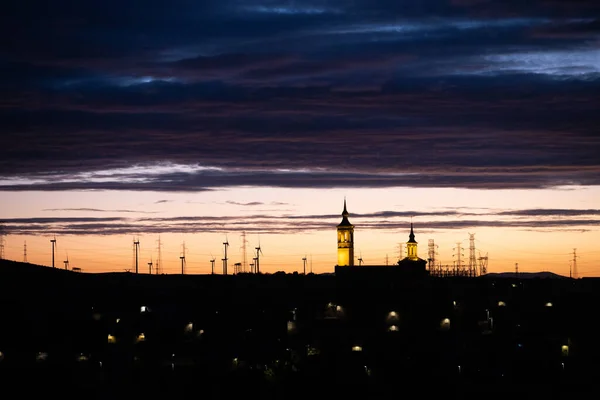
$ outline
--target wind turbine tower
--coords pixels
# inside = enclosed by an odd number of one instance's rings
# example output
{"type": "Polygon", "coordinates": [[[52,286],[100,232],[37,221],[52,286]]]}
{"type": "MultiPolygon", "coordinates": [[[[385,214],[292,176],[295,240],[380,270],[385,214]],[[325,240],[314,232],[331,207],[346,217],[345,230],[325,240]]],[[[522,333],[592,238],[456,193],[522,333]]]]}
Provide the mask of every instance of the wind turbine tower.
{"type": "Polygon", "coordinates": [[[211,274],[215,275],[214,274],[215,259],[214,257],[210,260],[211,266],[211,274]]]}
{"type": "Polygon", "coordinates": [[[23,258],[23,262],[25,263],[29,262],[27,260],[27,248],[26,241],[24,241],[24,245],[23,258]]]}
{"type": "Polygon", "coordinates": [[[140,246],[139,238],[138,240],[134,240],[133,243],[135,255],[135,273],[138,274],[139,256],[139,244],[140,246]]]}
{"type": "Polygon", "coordinates": [[[303,264],[303,274],[306,275],[306,266],[307,260],[306,255],[302,258],[303,264]]]}
{"type": "Polygon", "coordinates": [[[50,241],[52,245],[52,268],[55,268],[55,255],[56,241],[56,237],[50,240],[50,241]]]}
{"type": "Polygon", "coordinates": [[[259,242],[259,246],[255,248],[256,252],[255,265],[255,269],[256,273],[260,273],[260,254],[262,254],[262,251],[259,242]]]}
{"type": "Polygon", "coordinates": [[[65,270],[68,270],[69,268],[69,263],[68,254],[66,254],[66,260],[64,262],[65,270]]]}
{"type": "Polygon", "coordinates": [[[152,268],[153,264],[152,259],[149,263],[148,261],[149,272],[150,276],[152,273],[152,268]]]}
{"type": "Polygon", "coordinates": [[[183,242],[182,247],[182,256],[180,256],[181,264],[181,274],[184,275],[185,273],[184,269],[185,263],[185,252],[186,248],[185,246],[185,242],[183,242]]]}
{"type": "Polygon", "coordinates": [[[227,275],[227,259],[228,261],[227,254],[227,249],[229,245],[227,238],[225,242],[223,242],[224,248],[224,258],[222,259],[223,263],[223,275],[227,275]]]}

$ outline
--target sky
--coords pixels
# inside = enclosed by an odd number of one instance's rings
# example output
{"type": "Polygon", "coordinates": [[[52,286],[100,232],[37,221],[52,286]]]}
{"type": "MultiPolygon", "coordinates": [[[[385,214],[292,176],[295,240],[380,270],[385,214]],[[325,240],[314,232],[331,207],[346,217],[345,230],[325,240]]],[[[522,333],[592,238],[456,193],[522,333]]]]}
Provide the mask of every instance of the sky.
{"type": "Polygon", "coordinates": [[[55,267],[79,267],[84,272],[120,272],[134,268],[134,240],[140,241],[138,267],[145,274],[159,259],[162,273],[179,273],[185,246],[185,273],[202,274],[221,271],[226,247],[230,272],[238,261],[248,267],[259,248],[261,272],[302,271],[320,273],[333,271],[337,260],[335,226],[340,222],[344,198],[355,230],[355,256],[368,265],[394,264],[404,253],[411,222],[414,226],[419,256],[427,260],[432,239],[436,262],[446,265],[488,260],[488,272],[549,271],[564,275],[600,276],[600,3],[595,0],[419,0],[312,0],[302,1],[248,0],[8,1],[0,17],[0,218],[4,259],[26,261],[51,266],[52,240],[56,236],[55,267]]]}

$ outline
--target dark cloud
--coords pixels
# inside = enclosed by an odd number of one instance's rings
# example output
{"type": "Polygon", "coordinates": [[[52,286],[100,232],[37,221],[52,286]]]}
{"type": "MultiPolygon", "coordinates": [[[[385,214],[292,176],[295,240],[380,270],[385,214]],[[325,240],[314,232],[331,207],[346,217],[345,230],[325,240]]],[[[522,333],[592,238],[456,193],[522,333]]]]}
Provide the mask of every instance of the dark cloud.
{"type": "Polygon", "coordinates": [[[226,204],[244,206],[256,206],[263,205],[266,203],[262,202],[247,202],[247,203],[231,201],[227,201],[226,204]]]}
{"type": "Polygon", "coordinates": [[[142,213],[155,213],[155,212],[140,210],[113,209],[109,209],[87,208],[54,208],[50,209],[44,209],[41,211],[47,211],[51,212],[58,211],[83,212],[92,212],[113,213],[137,213],[135,214],[142,213]]]}
{"type": "Polygon", "coordinates": [[[599,34],[600,2],[538,0],[530,1],[438,0],[324,1],[164,1],[44,2],[9,2],[0,17],[0,32],[5,42],[0,53],[0,128],[4,135],[0,153],[0,190],[60,190],[127,189],[167,191],[195,191],[242,185],[293,187],[385,187],[392,186],[498,188],[537,188],[570,185],[595,185],[599,184],[600,118],[595,106],[600,99],[599,34]],[[218,168],[214,171],[153,171],[154,165],[167,163],[218,168]],[[147,170],[123,174],[122,169],[145,165],[147,170]]]}
{"type": "MultiPolygon", "coordinates": [[[[127,218],[119,217],[93,218],[85,217],[12,218],[0,221],[6,234],[19,235],[43,235],[49,232],[59,235],[94,234],[105,235],[147,233],[185,233],[246,231],[250,233],[291,233],[320,231],[334,228],[339,221],[340,214],[299,215],[295,214],[256,214],[247,216],[218,216],[212,215],[200,216],[150,217],[127,218]]],[[[521,209],[523,210],[488,211],[477,213],[452,210],[433,212],[403,211],[385,211],[361,214],[351,214],[352,221],[358,229],[370,230],[405,231],[412,217],[419,218],[418,229],[422,233],[440,230],[456,230],[483,227],[552,231],[587,231],[596,229],[600,220],[600,210],[594,209],[521,209]]]]}

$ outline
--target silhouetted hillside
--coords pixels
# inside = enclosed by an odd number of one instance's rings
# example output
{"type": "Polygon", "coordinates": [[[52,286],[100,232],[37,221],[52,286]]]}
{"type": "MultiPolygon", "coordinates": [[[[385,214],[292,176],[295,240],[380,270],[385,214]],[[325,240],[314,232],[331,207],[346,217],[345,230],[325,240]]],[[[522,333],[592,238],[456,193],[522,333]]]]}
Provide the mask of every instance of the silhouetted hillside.
{"type": "Polygon", "coordinates": [[[506,278],[533,279],[537,278],[548,279],[570,279],[567,277],[550,272],[545,271],[543,272],[519,272],[518,274],[514,272],[489,273],[482,277],[489,278],[506,278]]]}
{"type": "Polygon", "coordinates": [[[274,274],[202,275],[156,275],[125,273],[80,273],[16,262],[0,261],[0,373],[4,390],[11,381],[20,389],[39,393],[20,392],[21,397],[64,395],[65,387],[86,398],[162,398],[193,394],[206,399],[242,398],[272,399],[337,398],[396,398],[401,394],[418,392],[422,397],[480,398],[484,392],[496,397],[527,398],[548,397],[552,394],[573,398],[578,393],[596,393],[600,347],[597,340],[598,325],[592,313],[600,307],[600,281],[589,279],[505,279],[511,276],[416,278],[369,269],[367,273],[331,275],[274,274]],[[37,384],[25,387],[19,384],[25,378],[37,384]]]}

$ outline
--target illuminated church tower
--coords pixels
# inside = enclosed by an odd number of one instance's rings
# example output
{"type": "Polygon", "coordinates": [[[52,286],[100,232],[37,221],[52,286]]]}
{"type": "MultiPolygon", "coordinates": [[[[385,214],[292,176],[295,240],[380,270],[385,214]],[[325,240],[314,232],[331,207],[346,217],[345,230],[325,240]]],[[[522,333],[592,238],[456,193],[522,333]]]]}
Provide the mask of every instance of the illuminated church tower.
{"type": "Polygon", "coordinates": [[[415,240],[415,236],[413,230],[413,225],[411,221],[411,228],[409,236],[409,239],[407,243],[407,258],[412,261],[414,261],[418,260],[417,251],[417,243],[415,240]]]}
{"type": "Polygon", "coordinates": [[[346,201],[344,198],[344,207],[342,215],[342,221],[337,226],[337,248],[338,259],[337,266],[354,266],[354,243],[353,239],[354,233],[354,226],[348,221],[348,212],[346,206],[346,201]]]}

